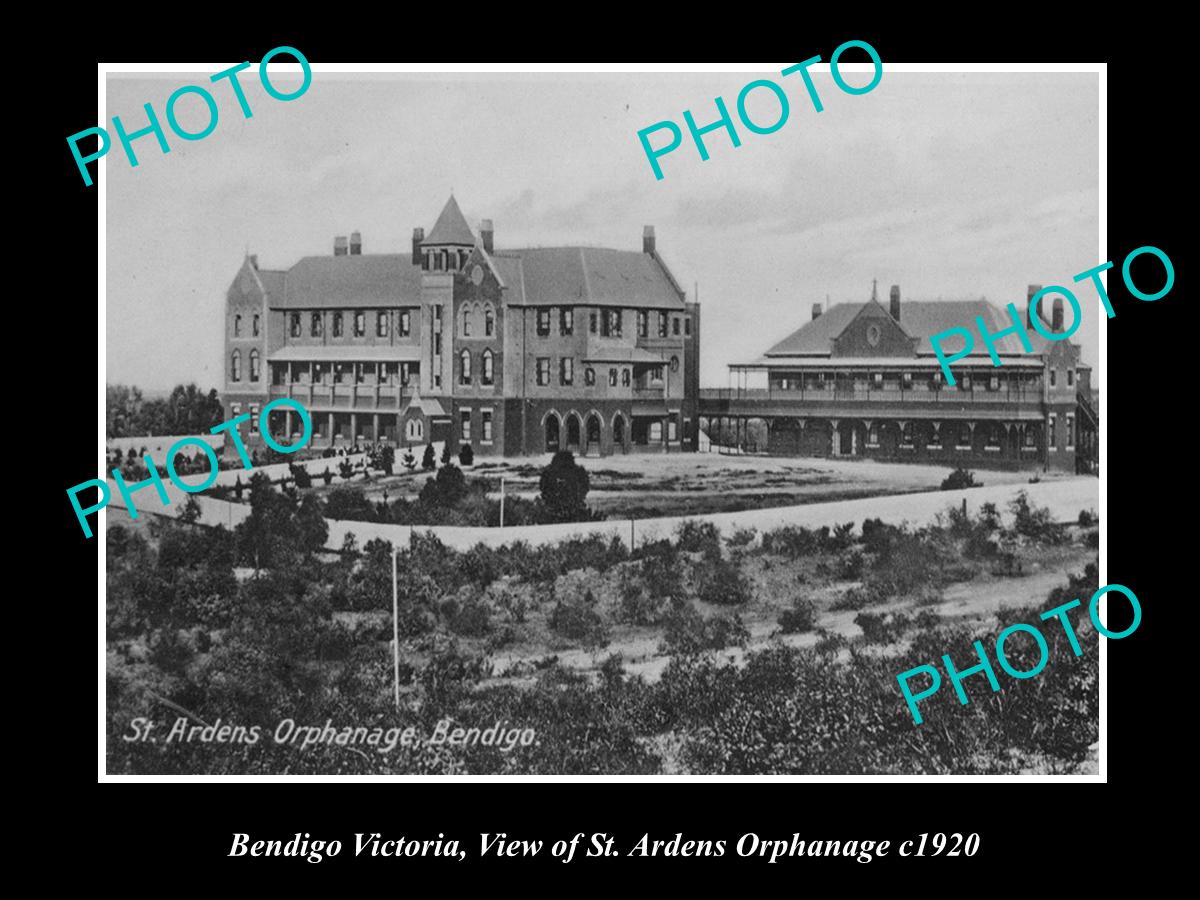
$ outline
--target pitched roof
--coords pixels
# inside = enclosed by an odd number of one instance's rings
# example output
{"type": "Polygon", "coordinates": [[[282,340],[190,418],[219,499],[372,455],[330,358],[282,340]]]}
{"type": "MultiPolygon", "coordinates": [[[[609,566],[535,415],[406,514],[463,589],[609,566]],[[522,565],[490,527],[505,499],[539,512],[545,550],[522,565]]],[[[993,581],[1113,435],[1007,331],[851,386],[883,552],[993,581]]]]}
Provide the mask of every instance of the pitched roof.
{"type": "Polygon", "coordinates": [[[651,255],[641,252],[589,247],[555,247],[551,248],[528,248],[497,251],[493,256],[510,290],[508,302],[517,305],[582,305],[628,307],[662,307],[683,309],[683,299],[662,265],[651,255]],[[514,282],[520,283],[519,291],[514,282]]]}
{"type": "Polygon", "coordinates": [[[429,235],[424,239],[423,244],[459,244],[470,246],[475,245],[475,237],[452,194],[435,223],[429,235]]]}
{"type": "Polygon", "coordinates": [[[273,295],[271,305],[292,308],[330,308],[420,305],[422,268],[412,265],[411,254],[373,254],[369,255],[315,256],[302,258],[284,275],[285,290],[273,295]]]}
{"type": "MultiPolygon", "coordinates": [[[[918,338],[917,354],[933,354],[930,336],[953,327],[965,327],[976,333],[976,316],[982,317],[990,333],[997,333],[1012,325],[1007,313],[984,300],[926,301],[906,301],[902,303],[899,324],[912,337],[918,338]]],[[[810,321],[765,352],[767,358],[797,356],[829,356],[833,341],[859,313],[867,303],[836,304],[815,320],[810,321]]],[[[1025,354],[1024,346],[1016,335],[1010,334],[1003,337],[995,344],[1000,354],[1025,354]]],[[[1049,342],[1032,329],[1028,329],[1034,354],[1044,352],[1049,342]]],[[[987,346],[977,335],[971,355],[988,355],[987,346]]]]}

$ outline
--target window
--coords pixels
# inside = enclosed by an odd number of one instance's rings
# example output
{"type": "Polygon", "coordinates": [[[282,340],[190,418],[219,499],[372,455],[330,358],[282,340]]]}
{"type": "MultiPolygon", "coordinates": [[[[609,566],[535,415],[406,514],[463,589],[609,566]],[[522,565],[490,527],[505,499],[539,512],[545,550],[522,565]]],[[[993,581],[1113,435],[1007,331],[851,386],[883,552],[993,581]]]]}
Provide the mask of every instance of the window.
{"type": "Polygon", "coordinates": [[[629,387],[631,383],[631,370],[627,368],[622,370],[622,386],[629,387]]]}
{"type": "Polygon", "coordinates": [[[403,311],[399,314],[398,325],[398,337],[409,337],[411,334],[411,313],[408,311],[403,311]]]}
{"type": "Polygon", "coordinates": [[[998,375],[993,375],[989,377],[988,389],[991,391],[998,391],[1000,388],[998,375]]]}
{"type": "Polygon", "coordinates": [[[692,332],[691,321],[690,316],[684,318],[684,326],[685,336],[691,336],[692,332]]]}
{"type": "Polygon", "coordinates": [[[249,355],[249,373],[251,382],[256,382],[260,380],[260,357],[257,349],[252,349],[249,355]]]}
{"type": "Polygon", "coordinates": [[[484,337],[493,337],[495,334],[495,316],[493,311],[490,306],[485,308],[484,313],[484,337]]]}
{"type": "Polygon", "coordinates": [[[256,337],[260,336],[260,317],[258,314],[254,314],[252,318],[252,336],[256,337]]]}
{"type": "Polygon", "coordinates": [[[598,329],[598,315],[596,311],[592,311],[589,315],[589,330],[591,334],[596,334],[598,329]]]}
{"type": "MultiPolygon", "coordinates": [[[[941,389],[942,385],[942,375],[940,371],[933,374],[930,385],[931,389],[936,391],[941,389]]],[[[906,383],[911,383],[911,373],[905,373],[905,379],[906,383]]]]}
{"type": "Polygon", "coordinates": [[[559,324],[560,330],[560,334],[564,336],[573,334],[574,328],[574,308],[564,308],[560,310],[560,320],[559,324]]]}
{"type": "Polygon", "coordinates": [[[494,382],[494,359],[492,349],[485,349],[482,355],[481,372],[481,383],[485,385],[492,385],[494,382]]]}
{"type": "Polygon", "coordinates": [[[615,368],[609,368],[609,385],[613,387],[617,386],[618,380],[618,370],[615,368]]]}
{"type": "Polygon", "coordinates": [[[651,422],[648,429],[648,440],[652,442],[661,442],[662,438],[662,422],[656,420],[651,422]]]}
{"type": "Polygon", "coordinates": [[[677,372],[680,366],[680,362],[678,356],[673,355],[670,360],[670,367],[672,372],[677,372]]]}
{"type": "Polygon", "coordinates": [[[993,450],[998,450],[1001,446],[1001,426],[995,424],[988,428],[986,448],[993,450]]]}
{"type": "Polygon", "coordinates": [[[968,375],[964,375],[961,379],[961,388],[963,391],[967,391],[971,390],[971,377],[968,375]]]}
{"type": "Polygon", "coordinates": [[[230,379],[235,382],[241,380],[241,355],[239,350],[234,350],[231,356],[230,379]]]}
{"type": "Polygon", "coordinates": [[[879,425],[874,423],[869,427],[868,440],[868,446],[878,446],[879,442],[879,425]]]}
{"type": "Polygon", "coordinates": [[[1027,448],[1034,448],[1036,445],[1036,433],[1033,426],[1027,426],[1024,431],[1024,443],[1027,448]]]}
{"type": "Polygon", "coordinates": [[[1066,414],[1066,448],[1069,450],[1073,449],[1075,444],[1075,416],[1072,414],[1066,414]]]}
{"type": "Polygon", "coordinates": [[[549,384],[550,378],[550,358],[537,358],[536,367],[536,381],[539,386],[545,386],[549,384]]]}
{"type": "Polygon", "coordinates": [[[459,384],[468,386],[471,382],[471,355],[469,351],[463,350],[460,354],[460,371],[459,384]]]}
{"type": "Polygon", "coordinates": [[[258,404],[251,404],[249,410],[250,414],[249,425],[251,433],[258,433],[259,429],[259,408],[258,404]]]}
{"type": "Polygon", "coordinates": [[[1073,386],[1074,382],[1075,371],[1072,369],[1067,369],[1066,372],[1067,386],[1073,386]]]}
{"type": "Polygon", "coordinates": [[[365,313],[362,311],[356,311],[354,314],[354,337],[361,337],[365,335],[365,313]]]}
{"type": "Polygon", "coordinates": [[[648,337],[648,311],[644,310],[637,310],[637,333],[638,337],[648,337]]]}
{"type": "Polygon", "coordinates": [[[490,443],[493,439],[493,414],[491,410],[481,411],[481,443],[490,443]]]}
{"type": "Polygon", "coordinates": [[[343,321],[343,315],[340,311],[333,314],[332,329],[333,337],[342,337],[344,332],[343,321]]]}
{"type": "Polygon", "coordinates": [[[433,334],[433,354],[436,356],[441,356],[443,348],[442,334],[440,331],[433,334]]]}
{"type": "Polygon", "coordinates": [[[550,336],[551,309],[539,309],[537,313],[536,328],[536,334],[541,337],[550,336]]]}
{"type": "Polygon", "coordinates": [[[872,374],[872,382],[875,387],[880,388],[883,386],[883,373],[877,372],[872,374]]]}
{"type": "Polygon", "coordinates": [[[467,409],[460,410],[460,437],[462,442],[466,443],[471,440],[471,411],[467,409]]]}
{"type": "Polygon", "coordinates": [[[672,332],[673,336],[679,336],[681,333],[681,322],[679,317],[675,316],[672,320],[672,332]]]}
{"type": "MultiPolygon", "coordinates": [[[[676,420],[673,416],[668,419],[668,440],[673,441],[677,440],[677,424],[676,420]]],[[[676,320],[676,321],[678,325],[678,320],[676,320]]]]}
{"type": "Polygon", "coordinates": [[[233,323],[233,337],[240,337],[241,333],[241,323],[242,319],[241,315],[235,315],[233,323]]]}
{"type": "Polygon", "coordinates": [[[560,384],[565,385],[569,385],[573,384],[573,359],[569,357],[564,357],[560,359],[560,384]]]}
{"type": "Polygon", "coordinates": [[[378,337],[387,337],[389,330],[389,314],[385,311],[378,311],[377,314],[376,332],[378,337]]]}
{"type": "Polygon", "coordinates": [[[440,324],[442,320],[442,305],[438,304],[433,307],[434,317],[434,322],[440,324]]]}
{"type": "Polygon", "coordinates": [[[972,445],[971,436],[971,431],[967,425],[960,425],[956,442],[957,449],[970,450],[972,445]]]}
{"type": "Polygon", "coordinates": [[[901,446],[908,447],[913,447],[913,427],[911,422],[905,422],[902,428],[901,439],[901,446]]]}
{"type": "Polygon", "coordinates": [[[622,333],[622,321],[621,310],[604,310],[601,322],[601,336],[606,337],[620,337],[622,333]]]}
{"type": "Polygon", "coordinates": [[[400,365],[400,375],[401,385],[406,387],[410,384],[410,380],[414,372],[412,364],[403,361],[400,365]]]}
{"type": "Polygon", "coordinates": [[[657,382],[661,383],[663,380],[663,366],[657,365],[650,368],[650,378],[651,382],[657,382]]]}
{"type": "Polygon", "coordinates": [[[1057,370],[1054,368],[1050,368],[1050,387],[1055,387],[1057,380],[1057,370]]]}
{"type": "Polygon", "coordinates": [[[471,337],[472,321],[471,310],[467,305],[462,308],[461,325],[461,333],[463,337],[471,337]]]}
{"type": "Polygon", "coordinates": [[[312,313],[310,320],[310,336],[315,337],[320,337],[322,334],[322,317],[320,313],[312,313]]]}
{"type": "Polygon", "coordinates": [[[587,367],[585,370],[585,385],[590,386],[594,386],[596,382],[595,370],[591,367],[587,367]]]}
{"type": "Polygon", "coordinates": [[[666,337],[668,334],[668,323],[669,317],[668,313],[664,311],[660,311],[658,314],[658,327],[657,332],[659,337],[666,337]]]}
{"type": "Polygon", "coordinates": [[[293,337],[300,337],[302,333],[301,317],[299,312],[295,313],[292,313],[290,317],[290,335],[293,337]]]}
{"type": "Polygon", "coordinates": [[[1055,445],[1056,441],[1055,437],[1056,423],[1056,415],[1051,413],[1048,417],[1047,432],[1048,444],[1051,450],[1056,449],[1055,445]]]}
{"type": "Polygon", "coordinates": [[[423,440],[423,424],[421,419],[415,418],[411,418],[406,423],[405,433],[408,440],[412,441],[423,440]]]}

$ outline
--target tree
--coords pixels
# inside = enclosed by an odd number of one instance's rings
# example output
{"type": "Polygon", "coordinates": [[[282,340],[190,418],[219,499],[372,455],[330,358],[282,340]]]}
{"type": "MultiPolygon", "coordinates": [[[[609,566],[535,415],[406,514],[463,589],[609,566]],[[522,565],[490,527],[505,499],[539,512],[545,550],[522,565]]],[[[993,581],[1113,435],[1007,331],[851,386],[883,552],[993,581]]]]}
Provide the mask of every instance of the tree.
{"type": "Polygon", "coordinates": [[[571,451],[560,451],[555,454],[550,463],[541,473],[539,484],[542,501],[552,521],[565,522],[586,520],[590,514],[585,502],[590,486],[588,472],[576,463],[571,451]]]}
{"type": "Polygon", "coordinates": [[[402,462],[405,468],[410,472],[414,470],[417,464],[416,459],[411,450],[407,449],[402,459],[402,462]]]}
{"type": "Polygon", "coordinates": [[[467,492],[466,481],[461,469],[449,463],[440,469],[436,477],[426,482],[420,493],[420,502],[433,509],[453,509],[467,492]]]}
{"type": "Polygon", "coordinates": [[[426,445],[422,461],[422,468],[430,472],[436,468],[436,464],[434,450],[431,443],[426,445]]]}
{"type": "Polygon", "coordinates": [[[321,502],[317,495],[311,493],[306,495],[300,503],[296,515],[296,521],[302,548],[309,552],[318,552],[323,549],[328,537],[328,526],[325,520],[321,502]]]}
{"type": "Polygon", "coordinates": [[[465,467],[473,464],[474,460],[474,454],[472,446],[468,443],[461,446],[459,453],[460,464],[465,467]]]}
{"type": "Polygon", "coordinates": [[[453,456],[452,441],[448,438],[446,439],[441,457],[441,463],[444,465],[448,465],[452,462],[453,456]]]}

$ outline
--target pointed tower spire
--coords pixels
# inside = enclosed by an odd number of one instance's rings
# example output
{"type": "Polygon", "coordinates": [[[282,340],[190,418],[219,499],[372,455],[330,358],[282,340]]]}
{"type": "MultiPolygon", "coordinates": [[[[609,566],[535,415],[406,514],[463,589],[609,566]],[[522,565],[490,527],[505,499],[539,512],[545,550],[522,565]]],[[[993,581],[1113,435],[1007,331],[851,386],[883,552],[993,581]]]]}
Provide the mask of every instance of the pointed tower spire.
{"type": "Polygon", "coordinates": [[[424,241],[424,246],[441,245],[456,245],[470,247],[475,245],[476,239],[453,195],[451,195],[428,236],[424,241]]]}

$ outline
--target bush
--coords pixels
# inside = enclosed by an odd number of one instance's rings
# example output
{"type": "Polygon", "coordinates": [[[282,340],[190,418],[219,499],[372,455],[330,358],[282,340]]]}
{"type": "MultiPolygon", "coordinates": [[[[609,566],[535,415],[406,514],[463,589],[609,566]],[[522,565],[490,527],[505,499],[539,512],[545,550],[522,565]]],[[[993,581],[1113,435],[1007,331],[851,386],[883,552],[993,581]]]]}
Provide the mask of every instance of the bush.
{"type": "Polygon", "coordinates": [[[676,534],[676,544],[679,551],[688,552],[702,552],[708,555],[720,555],[720,532],[713,523],[696,520],[686,520],[679,525],[676,534]]]}
{"type": "Polygon", "coordinates": [[[860,612],[853,622],[862,629],[866,643],[873,644],[887,645],[899,641],[911,623],[906,615],[902,613],[894,613],[890,615],[860,612]]]}
{"type": "Polygon", "coordinates": [[[1034,541],[1053,545],[1063,543],[1066,538],[1064,529],[1054,521],[1051,511],[1045,507],[1035,507],[1030,504],[1026,492],[1022,490],[1008,505],[1014,517],[1013,531],[1018,534],[1034,541]]]}
{"type": "Polygon", "coordinates": [[[334,476],[328,466],[324,470],[321,477],[322,477],[326,486],[329,486],[332,482],[334,476]]]}
{"type": "Polygon", "coordinates": [[[303,489],[311,488],[312,484],[311,476],[306,467],[302,465],[293,464],[289,464],[289,469],[296,487],[303,489]]]}
{"type": "Polygon", "coordinates": [[[597,649],[606,645],[609,639],[608,629],[596,607],[596,601],[591,591],[587,590],[583,596],[558,601],[549,619],[550,628],[561,636],[580,643],[586,648],[597,649]]]}
{"type": "Polygon", "coordinates": [[[406,449],[405,453],[402,459],[402,463],[406,469],[410,472],[414,470],[417,464],[417,461],[410,449],[406,449]]]}
{"type": "Polygon", "coordinates": [[[444,442],[443,451],[441,457],[441,462],[443,466],[450,464],[453,458],[452,441],[448,439],[444,442]]]}
{"type": "Polygon", "coordinates": [[[460,468],[448,463],[438,471],[436,477],[427,481],[422,488],[419,497],[422,504],[434,510],[451,510],[465,497],[467,490],[465,477],[460,468]]]}
{"type": "Polygon", "coordinates": [[[1082,527],[1086,528],[1091,527],[1097,524],[1098,518],[1097,514],[1091,510],[1081,510],[1078,519],[1078,524],[1082,527]]]}
{"type": "Polygon", "coordinates": [[[461,590],[458,596],[446,601],[442,606],[442,612],[448,627],[455,634],[468,637],[484,637],[492,630],[491,621],[491,610],[487,603],[480,598],[473,588],[468,587],[461,590]]]}
{"type": "Polygon", "coordinates": [[[435,459],[435,455],[432,443],[426,445],[422,460],[422,469],[428,471],[433,471],[437,466],[435,459]]]}
{"type": "Polygon", "coordinates": [[[728,539],[728,544],[732,547],[739,548],[751,545],[757,539],[757,529],[750,527],[751,528],[736,529],[728,539]]]}
{"type": "Polygon", "coordinates": [[[819,540],[816,534],[807,528],[794,526],[786,526],[775,530],[763,533],[762,546],[765,552],[785,556],[794,559],[798,559],[816,552],[819,548],[819,540]]]}
{"type": "Polygon", "coordinates": [[[473,465],[474,461],[474,451],[470,443],[462,445],[458,453],[460,464],[464,467],[473,465]]]}
{"type": "Polygon", "coordinates": [[[666,619],[661,650],[670,654],[691,655],[707,650],[720,650],[730,646],[744,646],[751,636],[739,616],[733,615],[718,615],[705,619],[691,603],[686,601],[674,602],[666,619]]]}
{"type": "Polygon", "coordinates": [[[810,599],[797,597],[791,607],[780,614],[778,621],[783,633],[788,634],[809,632],[814,629],[816,621],[816,607],[810,599]]]}
{"type": "Polygon", "coordinates": [[[699,584],[698,595],[701,600],[707,603],[722,605],[742,605],[753,598],[753,587],[737,563],[718,558],[706,559],[697,572],[697,576],[699,584]]]}
{"type": "Polygon", "coordinates": [[[576,463],[573,455],[568,451],[558,451],[540,475],[539,484],[540,495],[550,521],[555,522],[585,521],[591,517],[585,502],[590,486],[588,472],[576,463]]]}
{"type": "Polygon", "coordinates": [[[343,458],[339,465],[339,474],[344,480],[348,480],[352,478],[355,470],[353,465],[347,458],[343,458]]]}
{"type": "Polygon", "coordinates": [[[982,486],[982,482],[977,482],[972,472],[964,468],[955,468],[941,483],[941,490],[955,490],[982,486]]]}
{"type": "Polygon", "coordinates": [[[346,521],[358,521],[373,522],[377,520],[377,512],[375,508],[360,489],[345,486],[341,486],[329,492],[325,502],[325,515],[330,519],[346,521]]]}

